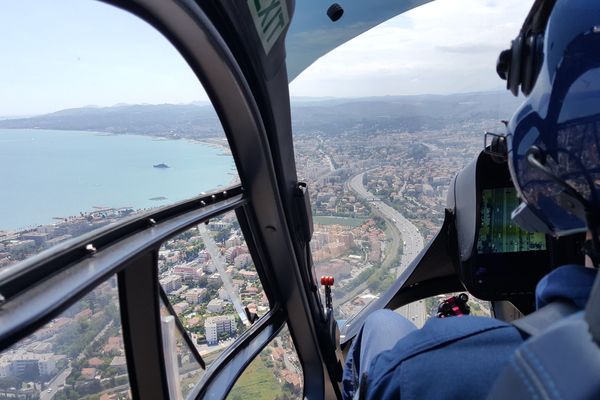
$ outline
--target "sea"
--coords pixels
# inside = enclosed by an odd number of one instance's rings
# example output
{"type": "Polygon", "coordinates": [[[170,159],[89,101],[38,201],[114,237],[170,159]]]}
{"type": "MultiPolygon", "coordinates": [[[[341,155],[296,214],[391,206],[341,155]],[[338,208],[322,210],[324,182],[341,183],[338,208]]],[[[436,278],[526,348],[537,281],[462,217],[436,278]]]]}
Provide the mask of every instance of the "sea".
{"type": "Polygon", "coordinates": [[[119,135],[81,131],[65,131],[34,129],[24,129],[14,130],[0,129],[0,230],[18,230],[56,222],[57,219],[92,211],[104,207],[116,208],[129,207],[136,209],[159,207],[228,186],[237,176],[234,161],[227,148],[212,144],[181,139],[175,140],[139,135],[119,135]],[[154,168],[161,163],[166,164],[170,168],[154,168]]]}

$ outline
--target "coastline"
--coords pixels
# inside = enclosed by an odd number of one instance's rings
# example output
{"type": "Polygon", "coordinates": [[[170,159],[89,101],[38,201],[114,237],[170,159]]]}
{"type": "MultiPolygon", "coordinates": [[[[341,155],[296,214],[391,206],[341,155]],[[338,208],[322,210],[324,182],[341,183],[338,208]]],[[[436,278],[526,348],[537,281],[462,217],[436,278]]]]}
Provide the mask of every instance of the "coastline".
{"type": "Polygon", "coordinates": [[[230,149],[224,133],[222,133],[222,137],[216,136],[212,136],[199,138],[190,136],[172,133],[149,133],[127,132],[117,132],[90,130],[70,129],[51,129],[32,127],[34,128],[0,128],[0,131],[9,131],[13,132],[22,131],[35,131],[39,132],[48,131],[52,131],[66,133],[77,133],[92,134],[95,136],[105,137],[116,136],[139,136],[153,139],[153,141],[175,141],[182,140],[197,144],[204,144],[212,148],[217,148],[223,150],[225,154],[223,155],[231,155],[230,149]]]}
{"type": "Polygon", "coordinates": [[[188,142],[207,145],[209,147],[221,150],[224,153],[218,154],[221,156],[232,156],[232,154],[226,138],[225,137],[221,138],[213,137],[215,138],[204,138],[200,139],[192,138],[185,138],[188,142]]]}
{"type": "MultiPolygon", "coordinates": [[[[2,128],[0,134],[6,134],[6,139],[16,138],[23,151],[13,152],[16,158],[19,154],[26,154],[35,160],[33,164],[44,164],[49,165],[54,164],[53,158],[49,156],[49,163],[44,162],[45,157],[40,152],[27,154],[30,143],[39,143],[43,145],[50,136],[44,136],[53,132],[65,135],[59,141],[70,140],[68,135],[89,135],[100,138],[105,137],[120,136],[139,137],[149,141],[162,141],[176,142],[182,139],[194,145],[200,145],[209,152],[205,153],[198,150],[199,157],[195,157],[198,161],[189,162],[179,175],[176,170],[173,175],[175,182],[172,177],[165,178],[172,184],[165,186],[166,190],[152,190],[152,180],[148,181],[148,173],[144,173],[143,191],[137,193],[148,197],[131,196],[131,200],[123,199],[129,192],[120,191],[122,195],[106,200],[106,196],[96,196],[97,187],[119,192],[119,188],[116,183],[117,178],[111,178],[118,169],[127,170],[127,166],[121,168],[120,163],[111,163],[109,170],[116,170],[112,173],[108,172],[109,178],[97,180],[90,176],[91,185],[86,185],[76,181],[73,185],[56,180],[52,177],[48,178],[42,172],[39,176],[37,171],[45,171],[45,167],[37,166],[33,170],[25,168],[25,164],[18,162],[13,162],[7,170],[11,174],[21,175],[21,178],[29,176],[36,177],[36,181],[49,182],[57,188],[63,187],[83,194],[87,192],[90,200],[109,206],[120,207],[124,204],[133,204],[136,212],[146,209],[165,206],[197,196],[208,188],[210,192],[217,191],[238,184],[239,180],[234,162],[222,161],[217,161],[214,157],[226,155],[231,158],[231,153],[226,139],[218,137],[196,139],[188,137],[170,135],[166,133],[160,135],[153,135],[74,130],[24,129],[6,129],[2,128]],[[202,161],[205,155],[214,161],[204,165],[202,161]],[[193,174],[200,177],[205,176],[209,179],[194,179],[193,174]],[[218,163],[219,171],[213,170],[218,163]],[[92,192],[88,191],[87,186],[91,186],[92,192]],[[190,182],[199,182],[195,185],[190,185],[190,182]],[[27,133],[31,133],[31,142],[29,137],[27,133]],[[154,203],[149,207],[148,202],[154,203]],[[25,134],[21,140],[21,133],[25,134]],[[193,186],[198,187],[195,191],[193,186]],[[146,192],[156,192],[151,194],[146,192]]],[[[11,210],[14,218],[10,217],[4,221],[8,224],[0,227],[0,238],[38,229],[47,226],[55,226],[66,220],[73,220],[83,215],[89,215],[97,212],[86,199],[79,200],[84,195],[75,195],[73,199],[76,207],[62,207],[62,211],[68,212],[62,213],[59,208],[54,207],[54,211],[50,210],[45,214],[43,210],[30,218],[19,218],[20,214],[26,216],[26,210],[34,206],[30,205],[23,207],[23,203],[14,203],[15,196],[10,197],[1,204],[7,213],[11,210]],[[15,215],[14,210],[19,210],[19,215],[15,215]]],[[[60,191],[56,189],[49,189],[53,192],[48,192],[48,187],[38,187],[36,182],[21,190],[20,183],[13,183],[9,182],[8,191],[12,184],[12,193],[17,193],[20,197],[27,196],[31,198],[41,197],[51,199],[60,191]]],[[[188,160],[193,159],[195,150],[191,145],[186,151],[186,146],[182,143],[172,151],[167,147],[169,154],[176,158],[180,154],[188,160]],[[183,147],[183,152],[176,150],[183,147]]],[[[106,154],[106,148],[116,145],[112,144],[96,151],[101,154],[106,154]]],[[[94,144],[99,142],[90,141],[89,148],[95,150],[94,144]]],[[[106,169],[96,167],[102,174],[106,175],[106,169]]],[[[48,149],[48,155],[52,155],[52,149],[48,149]]],[[[59,173],[53,176],[67,176],[59,173]]],[[[149,179],[154,179],[151,171],[149,179]]],[[[6,164],[11,159],[6,159],[6,164]]],[[[134,188],[131,193],[136,193],[134,188]]]]}

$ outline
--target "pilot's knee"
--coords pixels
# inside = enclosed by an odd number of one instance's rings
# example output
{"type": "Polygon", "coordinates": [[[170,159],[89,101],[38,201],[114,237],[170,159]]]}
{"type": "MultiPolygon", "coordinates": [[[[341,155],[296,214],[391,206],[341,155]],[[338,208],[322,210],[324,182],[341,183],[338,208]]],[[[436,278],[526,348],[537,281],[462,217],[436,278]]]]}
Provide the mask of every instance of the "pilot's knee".
{"type": "Polygon", "coordinates": [[[368,325],[372,325],[376,326],[378,325],[385,324],[398,317],[403,318],[402,316],[395,312],[388,309],[381,309],[376,311],[375,311],[368,316],[364,322],[365,326],[368,325]]]}
{"type": "Polygon", "coordinates": [[[403,316],[393,311],[386,309],[378,310],[370,314],[366,319],[363,328],[364,332],[372,331],[381,333],[388,332],[393,332],[395,337],[396,333],[400,334],[404,333],[405,334],[416,329],[415,325],[403,316]]]}

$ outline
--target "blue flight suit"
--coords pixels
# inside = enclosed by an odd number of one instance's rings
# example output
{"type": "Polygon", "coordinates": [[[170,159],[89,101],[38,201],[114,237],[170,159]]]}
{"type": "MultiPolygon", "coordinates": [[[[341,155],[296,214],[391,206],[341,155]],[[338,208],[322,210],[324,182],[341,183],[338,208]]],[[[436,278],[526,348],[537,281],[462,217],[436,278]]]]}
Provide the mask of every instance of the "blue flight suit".
{"type": "MultiPolygon", "coordinates": [[[[512,325],[492,318],[471,316],[444,318],[432,318],[420,329],[398,314],[388,310],[379,310],[368,317],[349,351],[344,371],[343,384],[343,398],[392,399],[478,399],[485,398],[498,375],[523,340],[518,330],[512,325]]],[[[584,308],[596,275],[596,270],[574,265],[569,265],[555,269],[541,280],[536,289],[536,304],[538,308],[556,300],[570,301],[579,308],[584,308]]]]}

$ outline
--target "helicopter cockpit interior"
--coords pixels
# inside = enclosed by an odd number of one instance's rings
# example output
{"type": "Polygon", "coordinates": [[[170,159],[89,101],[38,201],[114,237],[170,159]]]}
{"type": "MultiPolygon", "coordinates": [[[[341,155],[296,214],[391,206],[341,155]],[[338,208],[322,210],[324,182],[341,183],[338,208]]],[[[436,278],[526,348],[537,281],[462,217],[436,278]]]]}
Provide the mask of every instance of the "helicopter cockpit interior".
{"type": "MultiPolygon", "coordinates": [[[[396,51],[381,38],[437,26],[454,4],[445,0],[360,1],[284,0],[110,0],[89,3],[62,0],[53,4],[8,5],[0,26],[20,33],[1,46],[0,86],[7,88],[0,109],[0,166],[6,173],[0,209],[0,399],[244,399],[340,399],[344,357],[369,314],[378,309],[396,310],[420,328],[438,312],[438,305],[457,292],[467,292],[472,313],[510,322],[535,311],[535,285],[549,270],[564,264],[583,264],[583,233],[562,238],[522,230],[511,221],[511,211],[520,204],[509,173],[505,148],[485,143],[482,128],[498,129],[520,102],[506,93],[475,91],[476,78],[450,95],[414,93],[388,97],[368,94],[313,98],[300,87],[304,79],[319,75],[312,87],[363,88],[356,71],[384,77],[381,87],[392,86],[394,67],[420,72],[415,60],[402,58],[388,68],[368,63],[369,44],[348,50],[348,44],[368,33],[386,56],[396,51]],[[336,74],[345,72],[344,57],[354,51],[360,55],[347,83],[340,85],[336,74]],[[338,50],[342,59],[327,66],[319,63],[338,50]],[[414,11],[422,18],[391,20],[414,11]]],[[[467,53],[466,63],[479,67],[471,56],[498,52],[459,38],[451,45],[416,32],[450,60],[467,53]]],[[[530,1],[496,20],[512,36],[497,45],[506,47],[531,7],[530,1]]],[[[481,19],[501,5],[482,5],[481,19]]],[[[427,80],[419,76],[404,80],[406,85],[427,80]]],[[[481,67],[495,74],[493,59],[481,67]]],[[[446,77],[432,86],[455,80],[446,77]]]]}

